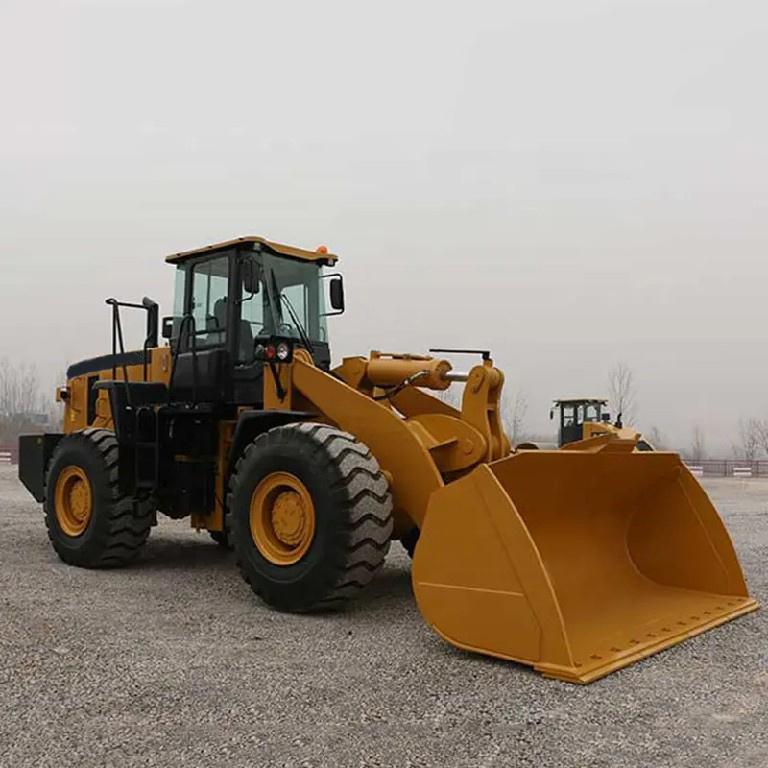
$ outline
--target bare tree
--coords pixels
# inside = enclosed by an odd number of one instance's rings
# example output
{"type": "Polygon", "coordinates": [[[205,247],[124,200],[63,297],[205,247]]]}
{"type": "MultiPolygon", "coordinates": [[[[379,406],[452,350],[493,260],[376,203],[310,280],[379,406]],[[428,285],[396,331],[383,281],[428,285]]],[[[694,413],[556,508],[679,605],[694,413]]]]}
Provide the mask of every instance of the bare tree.
{"type": "Polygon", "coordinates": [[[451,386],[444,390],[440,390],[430,391],[429,393],[446,404],[461,410],[462,392],[461,388],[454,384],[451,384],[451,386]]]}
{"type": "MultiPolygon", "coordinates": [[[[749,440],[753,440],[757,442],[757,447],[756,456],[758,457],[762,454],[768,454],[768,421],[759,419],[749,419],[746,428],[749,432],[748,436],[749,440]]],[[[741,434],[742,424],[740,421],[740,439],[743,444],[745,437],[741,434]]]]}
{"type": "Polygon", "coordinates": [[[515,445],[526,440],[526,423],[528,411],[528,401],[524,390],[520,389],[512,395],[506,394],[502,394],[500,405],[500,411],[501,419],[512,445],[515,445]]]}
{"type": "Polygon", "coordinates": [[[653,424],[647,434],[648,442],[657,450],[662,451],[667,449],[667,441],[665,436],[658,426],[654,425],[653,424]]]}
{"type": "Polygon", "coordinates": [[[608,387],[609,399],[617,417],[621,415],[622,422],[630,425],[634,423],[637,415],[636,391],[633,371],[624,362],[618,362],[610,370],[608,376],[608,387]]]}
{"type": "Polygon", "coordinates": [[[0,360],[0,440],[14,439],[21,433],[27,431],[37,431],[43,421],[47,421],[54,403],[42,394],[36,365],[24,363],[14,364],[4,358],[0,360]]]}
{"type": "Polygon", "coordinates": [[[755,418],[748,419],[743,419],[739,421],[739,443],[734,446],[734,455],[738,458],[742,458],[749,461],[753,461],[757,459],[763,450],[763,446],[766,435],[766,424],[755,418]]]}
{"type": "Polygon", "coordinates": [[[706,450],[705,437],[702,428],[697,424],[693,429],[691,444],[689,452],[690,460],[694,462],[700,462],[706,458],[707,454],[706,450]]]}
{"type": "Polygon", "coordinates": [[[0,411],[9,417],[38,412],[43,408],[43,399],[41,395],[38,373],[35,365],[24,363],[14,365],[4,358],[0,362],[0,411]]]}

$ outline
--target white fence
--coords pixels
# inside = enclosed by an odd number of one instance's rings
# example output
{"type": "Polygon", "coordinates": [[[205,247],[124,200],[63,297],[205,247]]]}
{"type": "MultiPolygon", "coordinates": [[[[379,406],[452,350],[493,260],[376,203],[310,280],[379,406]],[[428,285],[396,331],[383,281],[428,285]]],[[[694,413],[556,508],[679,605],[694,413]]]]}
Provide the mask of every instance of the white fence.
{"type": "Polygon", "coordinates": [[[0,466],[14,465],[18,463],[18,446],[15,444],[0,444],[0,466]]]}

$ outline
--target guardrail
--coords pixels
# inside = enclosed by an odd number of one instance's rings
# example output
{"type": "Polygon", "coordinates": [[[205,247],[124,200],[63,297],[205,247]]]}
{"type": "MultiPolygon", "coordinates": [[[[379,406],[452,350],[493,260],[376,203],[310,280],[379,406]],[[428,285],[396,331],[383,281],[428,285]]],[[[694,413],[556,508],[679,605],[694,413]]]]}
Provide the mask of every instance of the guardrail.
{"type": "Polygon", "coordinates": [[[768,460],[761,460],[751,461],[730,459],[732,460],[704,460],[697,462],[687,462],[688,467],[694,475],[701,477],[732,477],[737,478],[768,477],[768,460]]]}
{"type": "Polygon", "coordinates": [[[18,443],[7,443],[5,444],[0,444],[0,466],[5,465],[14,465],[18,464],[18,443]]]}

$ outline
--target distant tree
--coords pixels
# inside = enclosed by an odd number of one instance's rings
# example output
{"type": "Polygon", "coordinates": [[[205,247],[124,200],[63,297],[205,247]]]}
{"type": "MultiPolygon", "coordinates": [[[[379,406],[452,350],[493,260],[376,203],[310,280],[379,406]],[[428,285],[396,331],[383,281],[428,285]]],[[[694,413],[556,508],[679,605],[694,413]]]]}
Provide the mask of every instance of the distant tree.
{"type": "Polygon", "coordinates": [[[706,451],[705,436],[702,429],[698,424],[693,429],[691,444],[689,451],[689,459],[694,462],[699,462],[706,459],[707,453],[706,451]]]}
{"type": "Polygon", "coordinates": [[[501,419],[508,436],[513,446],[526,440],[526,424],[529,405],[525,391],[519,388],[513,395],[503,394],[500,403],[501,419]]]}
{"type": "Polygon", "coordinates": [[[657,450],[667,450],[667,442],[666,438],[660,429],[656,425],[652,425],[646,436],[649,443],[657,450]]]}
{"type": "Polygon", "coordinates": [[[750,461],[756,460],[764,450],[764,446],[767,434],[765,422],[755,418],[743,419],[739,421],[739,443],[734,446],[734,454],[737,458],[741,458],[750,461]]]}
{"type": "Polygon", "coordinates": [[[44,409],[44,399],[41,394],[38,372],[35,365],[26,363],[12,364],[8,359],[4,358],[0,360],[0,411],[9,417],[27,414],[38,413],[44,409]]]}
{"type": "Polygon", "coordinates": [[[752,438],[758,440],[758,457],[762,454],[768,454],[768,421],[757,419],[751,419],[750,429],[752,433],[752,438]]]}
{"type": "Polygon", "coordinates": [[[58,411],[52,397],[48,398],[42,394],[37,368],[34,364],[22,363],[13,363],[4,357],[0,362],[0,441],[14,440],[22,432],[39,431],[55,412],[59,421],[58,411]]]}
{"type": "Polygon", "coordinates": [[[451,386],[444,390],[434,390],[429,392],[429,393],[448,405],[461,410],[462,389],[455,384],[451,384],[451,386]]]}
{"type": "Polygon", "coordinates": [[[623,362],[618,362],[610,370],[608,376],[608,389],[609,399],[616,416],[620,414],[624,425],[632,425],[636,420],[637,412],[636,391],[633,371],[623,362]]]}

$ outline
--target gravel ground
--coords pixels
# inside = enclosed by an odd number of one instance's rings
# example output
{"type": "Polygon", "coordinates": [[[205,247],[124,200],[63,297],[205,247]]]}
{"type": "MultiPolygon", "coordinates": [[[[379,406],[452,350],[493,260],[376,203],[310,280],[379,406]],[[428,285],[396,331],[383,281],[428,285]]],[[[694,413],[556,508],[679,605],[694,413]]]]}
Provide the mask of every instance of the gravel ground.
{"type": "MultiPolygon", "coordinates": [[[[526,667],[463,653],[442,642],[421,621],[410,591],[408,561],[397,545],[367,595],[344,614],[314,617],[277,614],[258,602],[235,573],[231,556],[181,522],[161,521],[136,565],[119,571],[91,572],[61,565],[47,542],[40,509],[16,481],[14,469],[0,467],[0,767],[91,766],[529,766],[566,768],[570,766],[768,766],[768,611],[758,611],[585,687],[546,680],[526,667]]],[[[768,481],[720,481],[706,483],[732,534],[754,596],[768,603],[768,481]]]]}

